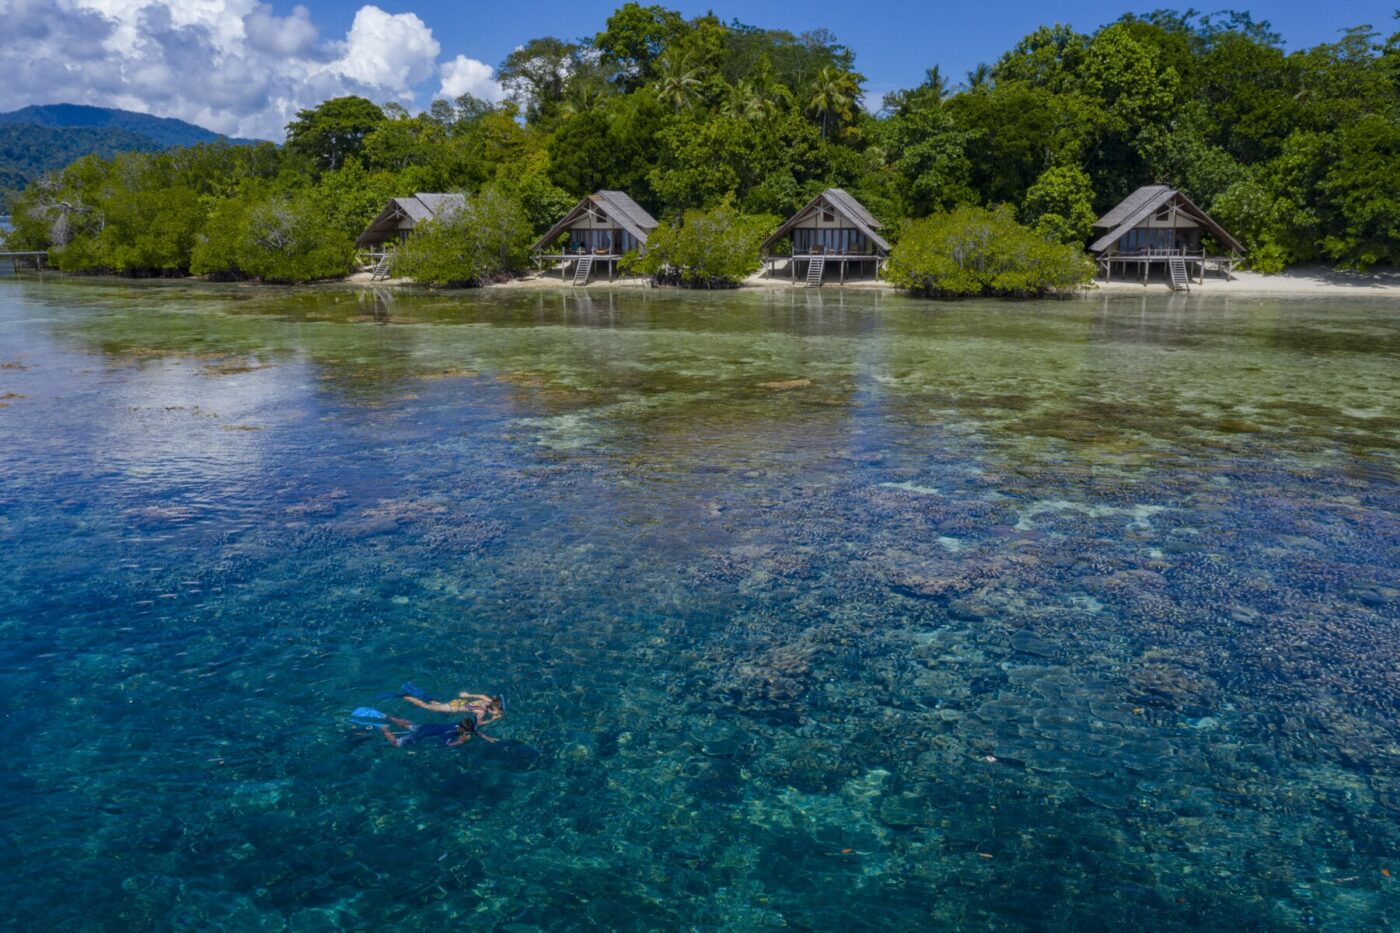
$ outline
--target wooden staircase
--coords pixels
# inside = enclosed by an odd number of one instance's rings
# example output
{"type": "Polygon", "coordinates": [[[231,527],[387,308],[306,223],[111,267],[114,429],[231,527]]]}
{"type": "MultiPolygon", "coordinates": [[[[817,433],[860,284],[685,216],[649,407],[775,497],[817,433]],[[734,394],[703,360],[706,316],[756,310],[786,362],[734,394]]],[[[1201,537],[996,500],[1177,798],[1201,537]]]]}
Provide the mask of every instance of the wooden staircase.
{"type": "Polygon", "coordinates": [[[824,273],[825,257],[818,255],[810,259],[807,274],[807,279],[806,283],[807,287],[820,287],[824,273]]]}
{"type": "Polygon", "coordinates": [[[593,256],[589,255],[585,255],[578,259],[572,284],[575,286],[586,285],[590,276],[593,262],[593,256]]]}
{"type": "Polygon", "coordinates": [[[1169,285],[1175,291],[1189,290],[1189,279],[1184,258],[1174,257],[1168,260],[1169,285]]]}
{"type": "Polygon", "coordinates": [[[371,281],[377,281],[389,278],[391,273],[391,258],[390,254],[386,253],[379,258],[371,273],[371,281]]]}

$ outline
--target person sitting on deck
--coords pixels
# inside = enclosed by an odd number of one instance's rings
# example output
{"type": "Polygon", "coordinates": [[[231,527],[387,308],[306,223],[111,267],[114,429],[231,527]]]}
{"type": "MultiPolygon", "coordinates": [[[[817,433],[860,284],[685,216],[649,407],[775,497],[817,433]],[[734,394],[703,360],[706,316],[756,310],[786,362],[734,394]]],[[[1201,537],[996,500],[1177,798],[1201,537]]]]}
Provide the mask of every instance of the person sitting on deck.
{"type": "Polygon", "coordinates": [[[396,717],[388,717],[391,723],[406,731],[396,734],[389,725],[380,726],[380,730],[390,744],[400,748],[420,742],[441,747],[459,747],[477,736],[488,742],[499,741],[480,732],[475,717],[469,715],[455,724],[418,724],[396,717]]]}

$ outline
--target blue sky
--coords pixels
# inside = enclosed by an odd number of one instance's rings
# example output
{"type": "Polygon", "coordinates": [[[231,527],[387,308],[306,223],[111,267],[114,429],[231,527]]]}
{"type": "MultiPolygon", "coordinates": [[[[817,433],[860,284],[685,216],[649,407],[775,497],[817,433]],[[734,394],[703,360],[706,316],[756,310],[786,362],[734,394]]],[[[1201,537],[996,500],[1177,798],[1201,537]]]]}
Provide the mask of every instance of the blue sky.
{"type": "MultiPolygon", "coordinates": [[[[301,110],[333,97],[356,93],[381,103],[397,101],[412,109],[425,106],[435,97],[469,93],[496,100],[503,94],[492,70],[515,47],[537,36],[584,37],[600,31],[616,3],[546,0],[301,0],[72,0],[1,0],[0,71],[6,78],[0,109],[64,102],[110,106],[183,119],[231,135],[281,140],[286,124],[301,110]]],[[[1159,2],[1121,5],[1086,0],[936,3],[907,0],[804,0],[715,2],[670,4],[690,17],[713,9],[721,18],[798,32],[827,27],[856,52],[858,68],[866,75],[868,100],[876,104],[887,91],[919,84],[926,69],[937,64],[953,83],[981,61],[991,61],[1038,25],[1064,21],[1087,33],[1127,10],[1142,12],[1161,6],[1159,2]]],[[[1259,3],[1249,7],[1258,19],[1269,19],[1294,49],[1335,39],[1342,28],[1368,22],[1387,35],[1399,28],[1392,17],[1400,0],[1350,0],[1344,3],[1259,3]]]]}
{"type": "MultiPolygon", "coordinates": [[[[1087,33],[1127,12],[1190,8],[1193,4],[1164,2],[1124,3],[1009,0],[953,3],[910,0],[750,0],[746,2],[662,3],[691,17],[712,10],[726,21],[735,17],[750,24],[799,32],[825,26],[856,51],[858,67],[868,77],[868,90],[876,99],[887,91],[919,83],[926,68],[938,63],[946,75],[958,79],[982,60],[990,63],[1004,50],[1043,23],[1066,22],[1087,33]]],[[[618,3],[512,0],[496,3],[468,0],[413,0],[377,3],[388,12],[414,12],[430,26],[447,54],[462,54],[495,66],[516,46],[529,38],[544,35],[572,38],[596,33],[618,3]]],[[[1290,47],[1304,47],[1334,40],[1342,28],[1369,23],[1388,35],[1400,28],[1393,19],[1400,0],[1348,0],[1344,2],[1197,2],[1200,9],[1240,8],[1271,22],[1290,47]]],[[[355,8],[320,0],[308,4],[326,32],[348,29],[355,8]]]]}

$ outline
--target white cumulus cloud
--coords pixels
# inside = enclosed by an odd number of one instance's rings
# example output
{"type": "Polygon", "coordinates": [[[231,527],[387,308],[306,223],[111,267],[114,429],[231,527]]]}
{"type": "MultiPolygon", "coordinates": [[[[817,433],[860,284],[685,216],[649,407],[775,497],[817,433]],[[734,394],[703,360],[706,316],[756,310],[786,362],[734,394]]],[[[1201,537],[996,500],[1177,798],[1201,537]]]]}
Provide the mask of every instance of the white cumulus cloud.
{"type": "Polygon", "coordinates": [[[464,94],[470,94],[475,97],[492,102],[499,102],[503,96],[503,89],[495,79],[494,70],[491,66],[459,54],[455,59],[445,62],[441,67],[441,84],[437,96],[454,99],[464,94]]]}
{"type": "Polygon", "coordinates": [[[413,13],[391,15],[375,6],[364,6],[357,12],[350,31],[341,47],[341,55],[329,66],[329,70],[366,86],[377,87],[405,88],[425,79],[435,72],[435,59],[441,49],[431,30],[413,13]]]}
{"type": "Polygon", "coordinates": [[[35,103],[69,102],[118,107],[185,119],[227,134],[281,140],[286,123],[299,111],[335,95],[358,94],[380,102],[394,99],[411,107],[430,78],[441,75],[443,95],[469,92],[495,101],[501,98],[490,66],[460,55],[439,64],[441,47],[427,24],[414,13],[391,14],[374,5],[362,5],[344,37],[324,37],[304,5],[278,8],[259,0],[0,0],[0,75],[4,76],[3,110],[35,103]]]}

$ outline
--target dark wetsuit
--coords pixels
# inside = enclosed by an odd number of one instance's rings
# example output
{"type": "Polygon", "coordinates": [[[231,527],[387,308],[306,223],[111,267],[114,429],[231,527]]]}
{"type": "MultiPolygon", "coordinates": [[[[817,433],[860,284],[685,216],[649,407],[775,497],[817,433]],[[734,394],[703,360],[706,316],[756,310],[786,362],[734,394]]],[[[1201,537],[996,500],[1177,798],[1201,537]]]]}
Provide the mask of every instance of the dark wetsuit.
{"type": "Polygon", "coordinates": [[[395,744],[401,747],[417,743],[424,743],[437,746],[449,746],[459,737],[458,725],[454,723],[445,724],[437,723],[435,724],[422,724],[412,726],[407,734],[396,738],[395,744]]]}

